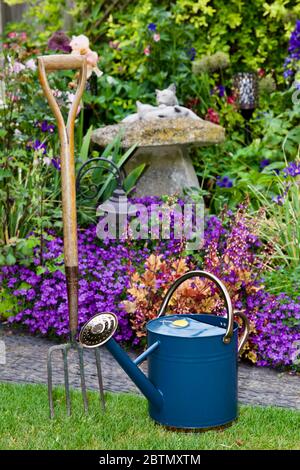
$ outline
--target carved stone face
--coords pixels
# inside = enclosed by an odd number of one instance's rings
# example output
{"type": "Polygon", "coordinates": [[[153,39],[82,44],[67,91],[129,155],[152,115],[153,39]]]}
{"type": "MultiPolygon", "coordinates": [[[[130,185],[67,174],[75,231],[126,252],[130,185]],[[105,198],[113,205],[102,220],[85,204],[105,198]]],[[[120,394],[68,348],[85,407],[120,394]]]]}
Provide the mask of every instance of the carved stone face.
{"type": "Polygon", "coordinates": [[[174,106],[178,104],[178,101],[176,97],[176,86],[172,83],[169,87],[163,90],[156,90],[156,94],[157,104],[159,105],[174,106]]]}

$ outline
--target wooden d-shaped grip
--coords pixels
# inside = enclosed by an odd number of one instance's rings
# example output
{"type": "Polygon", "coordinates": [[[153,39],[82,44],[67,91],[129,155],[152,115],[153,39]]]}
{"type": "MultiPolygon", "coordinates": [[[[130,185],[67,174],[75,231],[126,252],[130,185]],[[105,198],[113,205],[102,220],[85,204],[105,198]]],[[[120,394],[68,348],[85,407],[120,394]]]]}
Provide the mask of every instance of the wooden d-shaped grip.
{"type": "Polygon", "coordinates": [[[38,58],[38,63],[42,62],[46,71],[70,70],[74,69],[81,70],[83,67],[83,63],[85,59],[84,56],[69,54],[71,55],[63,54],[58,55],[54,55],[42,56],[38,58]]]}
{"type": "Polygon", "coordinates": [[[71,339],[75,341],[78,323],[78,254],[77,231],[76,204],[76,186],[74,154],[74,125],[79,104],[86,85],[87,66],[85,57],[77,55],[53,55],[38,57],[38,69],[40,82],[50,107],[54,113],[57,123],[60,142],[61,173],[62,191],[62,205],[63,221],[64,243],[64,256],[66,272],[69,314],[69,320],[71,335],[71,339]],[[60,70],[69,70],[76,69],[80,71],[76,93],[68,114],[67,124],[65,124],[62,114],[48,82],[46,72],[54,72],[60,70]]]}

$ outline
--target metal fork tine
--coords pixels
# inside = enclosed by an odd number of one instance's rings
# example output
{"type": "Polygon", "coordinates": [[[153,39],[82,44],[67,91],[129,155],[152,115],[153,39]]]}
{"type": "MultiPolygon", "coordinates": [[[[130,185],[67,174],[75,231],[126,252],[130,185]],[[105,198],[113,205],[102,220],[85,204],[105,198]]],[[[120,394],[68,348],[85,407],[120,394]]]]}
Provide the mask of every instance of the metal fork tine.
{"type": "Polygon", "coordinates": [[[48,350],[47,357],[47,368],[48,388],[48,399],[49,403],[50,419],[54,418],[54,411],[53,396],[53,392],[52,387],[53,389],[52,376],[52,358],[51,358],[53,350],[53,346],[48,350]]]}
{"type": "Polygon", "coordinates": [[[83,401],[85,414],[86,413],[88,412],[88,402],[86,386],[85,379],[84,368],[83,349],[81,345],[77,344],[77,347],[79,359],[80,375],[81,382],[81,386],[83,401]]]}
{"type": "Polygon", "coordinates": [[[68,351],[69,349],[67,345],[66,346],[62,351],[64,366],[64,378],[65,390],[66,402],[67,416],[71,416],[71,407],[70,392],[69,383],[68,364],[68,351]]]}
{"type": "MultiPolygon", "coordinates": [[[[50,418],[54,418],[54,411],[53,390],[53,383],[52,360],[52,356],[55,351],[61,350],[64,358],[64,354],[66,351],[66,355],[70,346],[67,344],[63,344],[61,345],[55,345],[49,348],[47,355],[47,366],[48,388],[48,395],[50,414],[50,418]]],[[[65,376],[65,382],[66,398],[67,402],[70,401],[69,390],[68,375],[67,378],[67,382],[66,379],[66,373],[65,376]],[[67,392],[68,389],[68,394],[67,392]]],[[[64,362],[64,370],[65,368],[65,360],[64,362]]]]}
{"type": "Polygon", "coordinates": [[[96,348],[95,349],[95,354],[97,371],[99,387],[100,397],[100,402],[102,407],[103,413],[105,410],[105,400],[103,382],[101,364],[100,350],[98,347],[96,348]]]}

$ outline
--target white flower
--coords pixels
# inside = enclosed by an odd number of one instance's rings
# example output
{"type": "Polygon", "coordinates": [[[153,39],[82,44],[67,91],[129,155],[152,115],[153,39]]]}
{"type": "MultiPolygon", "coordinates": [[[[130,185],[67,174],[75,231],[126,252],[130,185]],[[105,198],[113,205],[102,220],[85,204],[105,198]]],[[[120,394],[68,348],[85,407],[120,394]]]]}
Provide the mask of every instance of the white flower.
{"type": "Polygon", "coordinates": [[[29,69],[33,71],[35,71],[37,67],[36,68],[36,63],[34,59],[28,59],[30,60],[26,61],[25,65],[27,69],[29,69]]]}
{"type": "Polygon", "coordinates": [[[5,107],[6,103],[5,96],[5,82],[1,80],[0,81],[0,108],[1,108],[5,107]]]}
{"type": "Polygon", "coordinates": [[[16,61],[15,61],[12,67],[12,71],[17,74],[21,72],[21,71],[25,69],[25,65],[20,62],[16,61]]]}
{"type": "Polygon", "coordinates": [[[117,85],[118,83],[118,82],[114,77],[110,76],[106,76],[107,81],[109,85],[117,85]]]}
{"type": "Polygon", "coordinates": [[[43,159],[43,163],[48,166],[50,166],[52,161],[50,157],[44,157],[43,159]]]}

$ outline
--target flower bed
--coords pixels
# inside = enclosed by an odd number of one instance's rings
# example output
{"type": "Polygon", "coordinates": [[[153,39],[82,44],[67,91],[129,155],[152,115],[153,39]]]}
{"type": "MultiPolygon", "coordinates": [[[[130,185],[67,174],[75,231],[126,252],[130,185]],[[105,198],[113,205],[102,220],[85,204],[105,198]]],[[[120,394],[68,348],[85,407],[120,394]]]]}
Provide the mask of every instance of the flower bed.
{"type": "MultiPolygon", "coordinates": [[[[79,324],[81,325],[94,314],[103,311],[114,311],[119,319],[119,327],[116,339],[132,346],[142,346],[145,341],[145,325],[148,319],[155,317],[163,296],[174,280],[190,269],[198,268],[210,271],[223,280],[229,290],[235,309],[244,309],[251,322],[251,334],[243,356],[257,365],[296,369],[296,346],[300,339],[300,298],[294,300],[284,294],[272,295],[266,291],[261,281],[265,258],[269,255],[255,234],[255,223],[247,218],[244,209],[240,208],[236,214],[228,213],[221,218],[211,217],[206,222],[204,246],[195,255],[184,251],[183,243],[179,240],[149,241],[141,240],[99,241],[94,226],[79,232],[79,324]]],[[[30,332],[50,335],[65,336],[68,332],[68,321],[67,298],[62,256],[63,244],[61,238],[51,234],[45,243],[43,267],[37,248],[32,266],[13,265],[1,268],[0,277],[5,293],[13,296],[16,301],[9,320],[11,324],[21,324],[26,326],[30,332]]],[[[224,308],[215,287],[208,280],[194,279],[183,284],[174,297],[170,310],[183,313],[208,312],[224,313],[224,308]]]]}

